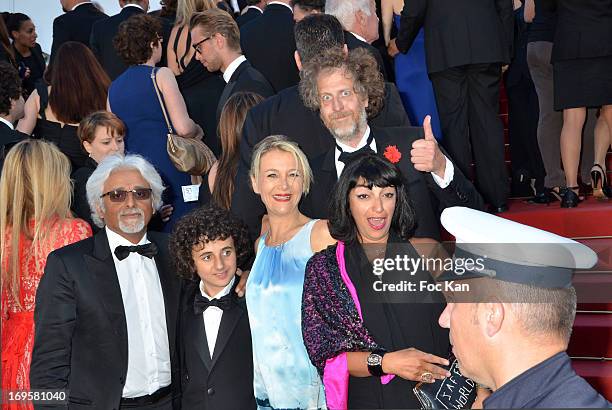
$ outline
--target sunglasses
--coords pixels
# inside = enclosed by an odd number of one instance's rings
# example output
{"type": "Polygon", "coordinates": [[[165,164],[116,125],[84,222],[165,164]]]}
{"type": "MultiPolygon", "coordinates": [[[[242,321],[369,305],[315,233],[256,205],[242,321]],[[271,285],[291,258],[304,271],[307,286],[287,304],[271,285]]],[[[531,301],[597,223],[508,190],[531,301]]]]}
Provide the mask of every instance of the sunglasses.
{"type": "Polygon", "coordinates": [[[134,199],[140,201],[147,200],[151,197],[152,189],[148,188],[138,188],[131,190],[115,190],[107,192],[99,197],[102,198],[108,196],[111,202],[124,202],[127,198],[127,193],[132,193],[134,199]]]}
{"type": "Polygon", "coordinates": [[[214,37],[214,34],[210,36],[205,38],[202,40],[192,45],[192,46],[197,54],[201,54],[200,45],[214,37]]]}

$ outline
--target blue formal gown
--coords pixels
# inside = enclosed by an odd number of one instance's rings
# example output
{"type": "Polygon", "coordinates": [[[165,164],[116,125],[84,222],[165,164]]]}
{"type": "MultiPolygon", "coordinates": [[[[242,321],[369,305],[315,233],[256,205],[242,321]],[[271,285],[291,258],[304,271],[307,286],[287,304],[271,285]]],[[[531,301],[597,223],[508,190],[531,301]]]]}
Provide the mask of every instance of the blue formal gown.
{"type": "Polygon", "coordinates": [[[161,176],[166,188],[163,195],[164,204],[170,204],[175,208],[170,220],[163,227],[164,232],[170,232],[175,222],[183,215],[197,206],[197,201],[184,203],[181,186],[192,184],[190,176],[177,170],[169,159],[166,147],[168,129],[151,78],[152,67],[144,65],[138,65],[130,67],[111,83],[108,96],[111,109],[126,125],[127,131],[125,142],[127,153],[141,155],[155,166],[161,176]]]}
{"type": "MultiPolygon", "coordinates": [[[[412,124],[416,126],[421,126],[426,115],[431,115],[432,119],[431,121],[433,133],[438,140],[442,139],[441,127],[434,93],[432,85],[428,75],[425,53],[424,36],[424,32],[422,28],[418,34],[409,50],[406,54],[399,53],[394,58],[396,85],[403,103],[405,109],[412,124]]],[[[400,15],[394,15],[394,21],[398,31],[400,27],[400,15]]]]}
{"type": "Polygon", "coordinates": [[[302,293],[306,264],[312,255],[310,240],[311,231],[316,220],[311,220],[290,240],[279,246],[266,246],[266,233],[259,240],[257,255],[247,282],[246,298],[252,337],[254,368],[254,391],[259,409],[316,409],[325,408],[325,397],[323,385],[316,369],[311,363],[303,342],[301,326],[301,315],[302,293]]]}

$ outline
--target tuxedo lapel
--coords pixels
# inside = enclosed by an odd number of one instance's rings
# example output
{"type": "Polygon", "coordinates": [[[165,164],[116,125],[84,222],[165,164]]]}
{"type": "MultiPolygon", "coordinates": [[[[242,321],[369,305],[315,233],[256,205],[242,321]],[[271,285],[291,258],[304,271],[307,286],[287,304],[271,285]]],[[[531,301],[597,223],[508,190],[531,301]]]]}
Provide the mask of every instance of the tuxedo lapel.
{"type": "Polygon", "coordinates": [[[211,369],[213,368],[221,355],[242,315],[245,313],[244,308],[239,304],[242,302],[236,302],[236,305],[232,308],[224,311],[222,317],[215,345],[214,353],[212,359],[211,369]]]}
{"type": "Polygon", "coordinates": [[[148,232],[148,239],[157,245],[158,253],[154,258],[158,272],[164,300],[166,323],[171,355],[175,350],[175,338],[179,299],[180,295],[178,278],[174,277],[173,271],[170,267],[169,262],[170,261],[166,241],[161,239],[155,232],[148,232]]]}
{"type": "MultiPolygon", "coordinates": [[[[237,82],[231,80],[235,77],[233,75],[229,82],[228,82],[224,88],[220,98],[219,101],[217,108],[217,121],[219,121],[223,107],[229,98],[237,82]]],[[[234,75],[236,74],[235,72],[234,75]]]]}
{"type": "Polygon", "coordinates": [[[86,269],[95,276],[95,284],[103,306],[114,332],[121,342],[121,352],[127,363],[127,326],[121,291],[113,259],[108,242],[106,232],[103,228],[94,238],[94,250],[92,255],[84,255],[86,269]]]}
{"type": "Polygon", "coordinates": [[[209,351],[203,316],[202,314],[195,314],[193,310],[193,302],[197,286],[195,286],[189,296],[186,300],[184,308],[185,326],[186,330],[185,335],[186,338],[185,343],[191,345],[192,347],[198,354],[209,373],[212,368],[212,362],[211,355],[209,351]]]}

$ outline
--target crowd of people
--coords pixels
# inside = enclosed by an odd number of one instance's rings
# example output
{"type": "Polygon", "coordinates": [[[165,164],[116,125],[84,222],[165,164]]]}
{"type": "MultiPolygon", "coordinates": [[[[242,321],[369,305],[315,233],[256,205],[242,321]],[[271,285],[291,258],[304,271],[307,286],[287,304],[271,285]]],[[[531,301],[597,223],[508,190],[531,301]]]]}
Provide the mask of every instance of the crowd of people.
{"type": "Polygon", "coordinates": [[[0,260],[2,279],[2,388],[4,392],[65,392],[55,404],[36,399],[3,401],[2,408],[193,409],[276,409],[421,408],[420,386],[460,377],[474,387],[473,408],[612,407],[611,403],[574,372],[566,351],[576,309],[572,270],[590,268],[597,262],[594,252],[582,244],[494,216],[508,209],[508,194],[528,186],[532,202],[574,207],[584,198],[578,187],[579,162],[583,182],[599,200],[612,196],[604,164],[612,134],[612,0],[501,0],[451,4],[438,0],[381,0],[378,11],[375,0],[164,0],[162,10],[148,13],[149,0],[118,0],[122,11],[110,17],[89,1],[60,0],[65,13],[54,20],[52,49],[47,56],[38,44],[34,22],[24,13],[4,13],[0,23],[0,260]],[[571,252],[558,260],[535,253],[518,261],[494,247],[481,254],[490,264],[460,276],[423,266],[407,276],[386,267],[384,275],[372,274],[377,259],[449,257],[438,245],[443,227],[459,240],[469,230],[467,242],[499,243],[524,237],[550,244],[554,252],[571,252]],[[206,149],[204,172],[187,172],[176,163],[175,139],[206,149]],[[512,172],[510,184],[504,159],[504,132],[498,109],[502,80],[508,96],[512,172]],[[448,282],[466,282],[495,300],[457,300],[457,293],[436,286],[448,282]],[[425,286],[429,292],[379,292],[380,280],[387,288],[410,282],[425,286]],[[455,355],[461,373],[451,373],[455,355]]]}

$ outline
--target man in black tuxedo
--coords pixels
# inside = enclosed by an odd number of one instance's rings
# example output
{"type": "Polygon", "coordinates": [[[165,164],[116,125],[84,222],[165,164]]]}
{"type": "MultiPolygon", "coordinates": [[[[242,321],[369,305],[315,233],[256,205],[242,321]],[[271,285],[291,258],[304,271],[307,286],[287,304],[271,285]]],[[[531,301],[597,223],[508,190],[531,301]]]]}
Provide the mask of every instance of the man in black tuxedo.
{"type": "Polygon", "coordinates": [[[147,11],[149,6],[149,0],[120,0],[119,3],[122,8],[121,12],[113,16],[95,22],[92,28],[90,42],[90,47],[96,57],[112,81],[126,70],[127,66],[119,56],[116,51],[113,44],[113,40],[118,31],[119,25],[133,15],[143,13],[147,11]]]}
{"type": "Polygon", "coordinates": [[[177,272],[183,279],[180,316],[181,402],[183,409],[244,410],[256,408],[253,384],[253,360],[250,327],[245,299],[237,296],[234,290],[240,278],[236,274],[238,266],[244,269],[253,252],[253,248],[244,225],[227,211],[216,207],[202,207],[180,219],[170,239],[170,250],[177,272]]]}
{"type": "Polygon", "coordinates": [[[217,106],[217,124],[219,121],[222,110],[228,99],[234,94],[240,92],[254,92],[264,97],[268,97],[274,94],[274,90],[266,78],[248,62],[240,50],[240,32],[236,22],[229,14],[218,9],[210,9],[194,15],[190,21],[191,38],[196,52],[196,59],[202,63],[209,72],[221,71],[226,84],[217,106]]]}
{"type": "Polygon", "coordinates": [[[248,23],[261,16],[266,5],[266,0],[246,0],[246,8],[241,15],[236,18],[236,21],[240,29],[241,28],[248,23]]]}
{"type": "Polygon", "coordinates": [[[257,70],[261,72],[270,82],[276,92],[295,85],[299,82],[298,69],[293,58],[295,47],[293,14],[290,0],[279,0],[277,1],[269,1],[262,15],[240,29],[241,46],[245,56],[257,70]]]}
{"type": "Polygon", "coordinates": [[[95,22],[108,16],[96,8],[93,3],[89,1],[71,0],[60,0],[62,7],[66,13],[55,18],[53,24],[53,40],[50,59],[52,62],[56,52],[62,44],[68,41],[77,41],[82,43],[89,47],[92,27],[95,22]]]}
{"type": "Polygon", "coordinates": [[[383,60],[379,50],[370,44],[377,40],[379,36],[378,25],[379,27],[379,21],[376,10],[376,4],[374,0],[327,0],[325,6],[326,13],[335,16],[342,24],[345,30],[345,40],[349,50],[361,47],[367,49],[377,61],[380,70],[385,80],[389,79],[388,78],[383,60]]]}
{"type": "MultiPolygon", "coordinates": [[[[248,176],[252,151],[255,145],[269,135],[284,135],[297,142],[310,161],[334,146],[334,139],[322,122],[317,112],[305,106],[300,96],[298,87],[294,86],[284,90],[251,109],[247,115],[243,129],[243,135],[240,146],[241,154],[232,202],[232,210],[246,222],[253,238],[258,237],[261,217],[266,211],[257,195],[253,194],[248,176]]],[[[297,49],[295,55],[296,63],[299,67],[327,49],[334,48],[346,50],[343,28],[335,17],[327,14],[315,14],[307,17],[295,25],[295,34],[297,49]]],[[[384,101],[378,112],[372,112],[370,123],[379,127],[409,126],[410,124],[397,90],[392,83],[384,83],[384,101]]]]}
{"type": "Polygon", "coordinates": [[[162,181],[154,167],[140,156],[128,155],[124,157],[112,156],[101,162],[88,180],[87,193],[94,222],[103,229],[92,237],[50,253],[37,293],[34,317],[35,335],[30,374],[30,382],[33,389],[67,390],[69,406],[105,409],[122,408],[173,409],[173,399],[178,399],[178,365],[176,343],[176,331],[180,291],[180,283],[171,267],[166,234],[146,231],[152,216],[161,205],[162,181]]]}
{"type": "Polygon", "coordinates": [[[21,80],[17,71],[10,63],[4,62],[0,62],[0,174],[2,171],[2,167],[6,152],[15,144],[21,140],[29,138],[29,136],[14,129],[14,123],[24,116],[24,100],[21,87],[21,80]]]}
{"type": "Polygon", "coordinates": [[[397,37],[390,45],[390,54],[408,51],[421,28],[424,27],[427,65],[435,94],[444,138],[443,144],[464,174],[468,174],[473,155],[479,189],[494,211],[501,212],[507,209],[508,181],[504,158],[503,126],[498,114],[501,66],[510,62],[513,34],[513,0],[474,0],[455,2],[440,0],[415,0],[407,1],[402,12],[400,28],[397,37]]]}
{"type": "Polygon", "coordinates": [[[439,148],[432,131],[429,116],[424,123],[424,129],[404,127],[379,129],[369,127],[367,120],[367,113],[378,106],[382,97],[382,78],[376,76],[376,62],[365,49],[352,50],[347,56],[341,51],[332,49],[315,58],[303,67],[300,93],[306,105],[319,111],[322,121],[334,137],[335,146],[320,156],[312,160],[314,183],[301,205],[303,212],[310,217],[327,219],[329,212],[329,195],[346,164],[364,152],[375,152],[398,166],[406,180],[408,196],[414,205],[417,225],[414,236],[440,239],[439,213],[445,208],[453,206],[473,207],[480,210],[483,206],[482,199],[472,184],[439,148]]]}

